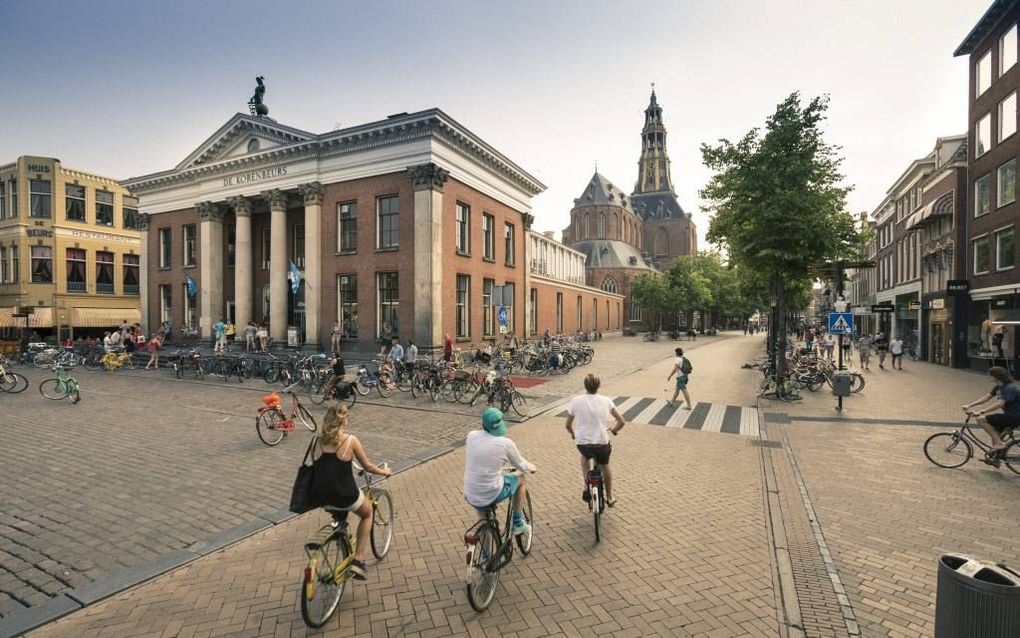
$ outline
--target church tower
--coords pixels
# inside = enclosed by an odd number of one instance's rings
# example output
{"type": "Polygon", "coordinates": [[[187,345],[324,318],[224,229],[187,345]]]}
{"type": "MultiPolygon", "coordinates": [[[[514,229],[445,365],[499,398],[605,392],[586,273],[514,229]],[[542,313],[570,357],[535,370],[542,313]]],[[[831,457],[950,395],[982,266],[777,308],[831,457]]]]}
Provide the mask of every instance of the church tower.
{"type": "Polygon", "coordinates": [[[639,164],[639,173],[634,195],[657,192],[673,192],[673,188],[670,175],[670,162],[666,150],[666,130],[663,124],[662,115],[662,109],[657,103],[656,95],[653,88],[648,106],[645,110],[645,123],[641,134],[642,148],[639,164]]]}

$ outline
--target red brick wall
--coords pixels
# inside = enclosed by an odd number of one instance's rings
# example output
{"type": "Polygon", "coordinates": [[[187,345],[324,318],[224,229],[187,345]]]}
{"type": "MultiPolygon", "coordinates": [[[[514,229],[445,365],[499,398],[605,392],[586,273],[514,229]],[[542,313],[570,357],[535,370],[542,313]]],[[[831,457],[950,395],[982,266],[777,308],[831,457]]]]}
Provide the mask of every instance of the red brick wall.
{"type": "Polygon", "coordinates": [[[622,299],[618,296],[588,289],[583,290],[573,287],[558,284],[542,279],[533,278],[530,286],[538,291],[537,318],[537,334],[542,335],[546,329],[553,333],[574,334],[578,329],[588,331],[596,327],[593,300],[597,306],[598,331],[607,332],[620,330],[625,317],[622,299]],[[556,306],[557,293],[562,293],[562,330],[558,330],[556,306]],[[581,298],[581,325],[579,329],[577,319],[578,296],[581,298]],[[609,322],[607,327],[607,301],[609,322]]]}
{"type": "MultiPolygon", "coordinates": [[[[200,221],[195,208],[181,210],[157,214],[149,216],[148,241],[148,253],[145,264],[141,265],[148,270],[148,302],[147,317],[150,330],[155,331],[160,325],[160,306],[159,285],[170,285],[172,292],[172,323],[176,335],[184,324],[184,284],[189,275],[201,287],[200,266],[200,221]],[[183,256],[184,236],[183,225],[195,224],[199,234],[196,235],[196,265],[187,267],[183,266],[183,256]],[[171,231],[171,267],[164,269],[159,268],[159,257],[160,251],[159,230],[168,227],[171,231]]],[[[200,294],[196,294],[195,300],[199,317],[201,314],[200,294]]]]}

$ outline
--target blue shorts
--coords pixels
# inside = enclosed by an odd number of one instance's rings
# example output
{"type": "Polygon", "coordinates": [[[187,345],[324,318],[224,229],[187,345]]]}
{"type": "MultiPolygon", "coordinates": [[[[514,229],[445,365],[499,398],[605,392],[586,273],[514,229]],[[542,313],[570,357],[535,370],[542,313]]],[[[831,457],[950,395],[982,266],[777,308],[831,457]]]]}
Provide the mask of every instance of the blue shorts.
{"type": "Polygon", "coordinates": [[[688,378],[687,374],[678,374],[675,378],[676,389],[681,390],[686,389],[688,378]]]}
{"type": "MultiPolygon", "coordinates": [[[[495,505],[509,498],[515,494],[518,489],[519,483],[519,475],[516,473],[504,474],[504,481],[503,486],[500,492],[490,505],[495,505]]],[[[481,512],[484,512],[485,508],[475,508],[481,512]]]]}

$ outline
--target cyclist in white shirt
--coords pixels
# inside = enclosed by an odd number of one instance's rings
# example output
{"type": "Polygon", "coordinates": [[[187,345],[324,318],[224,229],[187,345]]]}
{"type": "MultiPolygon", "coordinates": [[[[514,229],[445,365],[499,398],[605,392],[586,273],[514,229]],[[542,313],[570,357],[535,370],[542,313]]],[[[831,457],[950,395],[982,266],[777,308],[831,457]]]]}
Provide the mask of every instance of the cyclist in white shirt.
{"type": "Polygon", "coordinates": [[[504,473],[503,467],[508,464],[524,472],[534,473],[537,468],[522,457],[515,443],[506,436],[506,425],[501,411],[495,408],[488,408],[482,412],[482,429],[469,432],[465,445],[466,457],[465,461],[464,492],[465,498],[476,511],[480,520],[484,520],[486,508],[512,497],[513,517],[512,534],[517,535],[527,532],[531,526],[524,520],[522,507],[526,496],[526,487],[524,475],[516,473],[504,473]]]}
{"type": "Polygon", "coordinates": [[[624,427],[625,422],[610,398],[597,394],[601,384],[599,377],[589,373],[584,380],[585,394],[573,398],[567,409],[566,429],[575,440],[579,451],[584,489],[581,500],[588,501],[592,498],[586,481],[592,460],[602,466],[605,481],[606,505],[613,507],[616,502],[612,495],[612,476],[609,464],[612,449],[607,433],[615,435],[624,427]],[[606,424],[610,417],[615,418],[616,426],[607,431],[606,424]]]}

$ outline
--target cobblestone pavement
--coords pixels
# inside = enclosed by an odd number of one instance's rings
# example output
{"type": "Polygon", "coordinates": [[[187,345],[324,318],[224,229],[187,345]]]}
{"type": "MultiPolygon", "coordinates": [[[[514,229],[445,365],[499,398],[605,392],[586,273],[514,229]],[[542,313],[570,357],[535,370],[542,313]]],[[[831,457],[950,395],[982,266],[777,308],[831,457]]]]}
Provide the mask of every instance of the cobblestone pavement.
{"type": "MultiPolygon", "coordinates": [[[[323,635],[390,636],[491,636],[496,637],[608,635],[619,636],[770,636],[778,634],[768,544],[762,526],[761,479],[754,450],[742,437],[632,424],[613,443],[618,505],[605,515],[603,542],[595,546],[590,515],[579,497],[580,485],[574,448],[559,419],[549,416],[514,427],[510,435],[540,471],[529,479],[536,511],[536,543],[529,558],[516,557],[501,578],[497,599],[486,613],[476,614],[467,604],[463,583],[463,532],[473,517],[462,501],[463,450],[458,450],[389,480],[398,510],[397,536],[389,559],[371,568],[368,584],[355,583],[323,635]]],[[[57,622],[34,634],[40,636],[209,636],[225,634],[257,636],[306,636],[298,605],[298,583],[303,565],[301,544],[326,518],[312,512],[57,622]]]]}
{"type": "MultiPolygon", "coordinates": [[[[254,416],[268,387],[260,379],[242,384],[174,380],[167,372],[123,371],[112,374],[75,370],[82,387],[82,404],[46,400],[37,391],[39,381],[53,373],[23,367],[32,384],[22,395],[0,394],[0,408],[4,414],[5,444],[0,450],[0,476],[5,490],[0,506],[0,619],[37,605],[58,594],[113,577],[176,552],[201,548],[209,538],[259,522],[266,525],[282,517],[293,477],[310,435],[302,429],[274,449],[260,443],[254,430],[254,416]]],[[[428,458],[462,441],[466,431],[475,426],[479,409],[417,400],[397,391],[388,401],[373,394],[360,399],[352,413],[352,426],[372,454],[398,468],[428,458]]],[[[596,367],[605,377],[623,375],[662,357],[661,349],[632,338],[615,338],[596,343],[596,367]]],[[[534,407],[577,391],[581,378],[580,370],[524,391],[534,407]]],[[[325,409],[308,404],[314,415],[321,416],[325,409]]]]}

